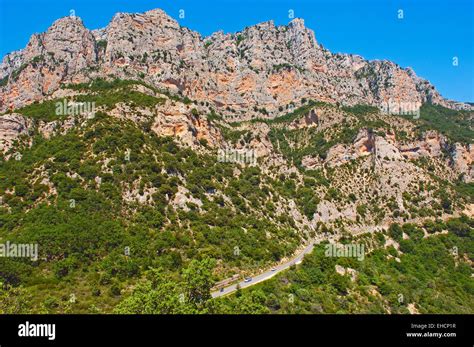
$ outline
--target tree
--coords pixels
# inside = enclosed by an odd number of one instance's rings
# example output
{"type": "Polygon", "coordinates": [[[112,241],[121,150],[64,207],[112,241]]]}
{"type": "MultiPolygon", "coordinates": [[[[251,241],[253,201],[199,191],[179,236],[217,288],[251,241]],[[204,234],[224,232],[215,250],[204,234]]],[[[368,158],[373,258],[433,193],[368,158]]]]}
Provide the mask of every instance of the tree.
{"type": "Polygon", "coordinates": [[[394,240],[398,241],[402,240],[403,231],[399,224],[394,223],[390,225],[388,232],[389,236],[393,238],[394,240]]]}
{"type": "Polygon", "coordinates": [[[17,285],[21,283],[28,277],[32,270],[32,266],[19,260],[11,258],[0,258],[0,282],[4,282],[6,284],[13,285],[17,285]]]}
{"type": "Polygon", "coordinates": [[[218,311],[218,305],[213,302],[210,289],[214,284],[212,272],[216,262],[208,257],[200,261],[194,259],[183,272],[183,281],[179,281],[170,275],[164,273],[162,269],[151,269],[148,275],[148,280],[144,283],[137,286],[131,295],[119,304],[114,311],[115,313],[128,314],[183,314],[212,313],[218,311]]]}
{"type": "Polygon", "coordinates": [[[169,276],[164,274],[162,269],[152,269],[149,274],[149,279],[144,283],[137,286],[131,295],[123,301],[115,308],[114,312],[121,314],[179,314],[194,313],[192,309],[184,299],[184,294],[178,284],[169,276]]]}
{"type": "Polygon", "coordinates": [[[215,282],[213,276],[212,272],[215,266],[215,259],[205,258],[201,261],[195,260],[192,261],[187,268],[183,270],[183,278],[185,282],[185,286],[187,293],[187,297],[190,302],[198,306],[211,299],[211,289],[215,282]]]}
{"type": "Polygon", "coordinates": [[[30,300],[31,298],[27,293],[22,287],[16,287],[14,288],[9,285],[5,285],[0,282],[0,314],[27,314],[31,306],[30,300]]]}
{"type": "Polygon", "coordinates": [[[451,219],[447,221],[446,225],[448,229],[448,230],[461,237],[467,237],[471,231],[472,229],[469,224],[465,223],[462,222],[461,219],[451,219]]]}
{"type": "MultiPolygon", "coordinates": [[[[229,308],[227,307],[228,312],[223,313],[242,314],[266,314],[271,313],[269,309],[266,305],[267,298],[265,294],[262,290],[254,290],[236,298],[229,308]]],[[[228,300],[223,302],[228,303],[228,300]]]]}

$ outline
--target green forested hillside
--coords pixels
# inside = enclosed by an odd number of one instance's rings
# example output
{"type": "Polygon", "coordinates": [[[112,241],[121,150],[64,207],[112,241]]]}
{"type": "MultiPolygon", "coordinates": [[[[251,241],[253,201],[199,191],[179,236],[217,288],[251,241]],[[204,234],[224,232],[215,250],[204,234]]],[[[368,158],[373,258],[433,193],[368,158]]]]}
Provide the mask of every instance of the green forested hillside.
{"type": "MultiPolygon", "coordinates": [[[[378,312],[407,313],[409,303],[413,303],[419,312],[472,313],[472,220],[462,219],[444,223],[447,216],[465,209],[473,201],[472,184],[449,177],[441,159],[424,159],[402,166],[415,172],[417,181],[402,188],[388,179],[386,197],[380,190],[380,180],[391,173],[375,169],[371,154],[336,166],[323,164],[330,150],[338,145],[350,146],[360,131],[366,129],[370,134],[401,133],[396,122],[379,114],[373,108],[360,106],[345,109],[312,100],[288,115],[272,120],[256,120],[231,124],[211,109],[207,115],[197,111],[200,105],[178,95],[172,95],[138,82],[118,80],[98,80],[88,84],[66,86],[76,93],[74,101],[95,102],[99,110],[93,119],[77,119],[66,129],[67,116],[55,114],[56,99],[35,103],[15,111],[31,122],[31,132],[20,136],[0,160],[0,242],[39,244],[39,260],[0,257],[0,313],[289,313],[378,312]],[[325,257],[322,244],[300,266],[281,274],[267,282],[224,299],[210,300],[210,291],[216,282],[234,275],[249,276],[288,258],[302,245],[316,236],[326,238],[337,236],[343,241],[364,242],[373,249],[364,261],[325,257]],[[217,150],[201,138],[195,148],[181,144],[176,138],[158,135],[152,128],[158,108],[177,105],[190,106],[189,117],[197,123],[206,120],[227,145],[249,148],[251,143],[267,151],[255,166],[217,161],[217,150]],[[417,222],[365,236],[352,240],[350,229],[361,229],[393,219],[417,222]],[[297,124],[310,110],[315,110],[325,126],[308,128],[297,124]],[[357,281],[336,273],[335,264],[357,271],[357,281]],[[125,104],[137,118],[118,117],[117,104],[125,104]],[[319,206],[340,217],[322,222],[319,206]],[[421,226],[430,233],[449,229],[449,234],[422,238],[421,226]],[[319,167],[307,168],[302,163],[307,156],[316,158],[319,167]],[[383,245],[388,236],[399,242],[399,251],[383,245]],[[59,129],[47,137],[40,130],[46,123],[59,129]],[[450,254],[453,247],[458,247],[458,257],[450,254]],[[401,238],[402,232],[409,236],[408,241],[401,238]]],[[[194,137],[197,130],[187,130],[194,137]]]]}
{"type": "Polygon", "coordinates": [[[269,198],[269,190],[252,188],[257,184],[266,185],[267,178],[256,168],[243,168],[238,176],[231,175],[234,164],[219,163],[211,155],[199,155],[190,149],[179,147],[169,138],[160,138],[139,128],[132,122],[113,119],[105,114],[99,114],[85,125],[47,140],[38,135],[33,137],[33,146],[20,148],[22,160],[0,161],[0,191],[3,197],[0,219],[0,242],[39,243],[40,260],[36,262],[12,258],[0,258],[0,280],[5,285],[25,288],[32,297],[30,312],[62,312],[68,308],[70,295],[77,297],[73,312],[89,312],[92,306],[108,312],[143,275],[149,268],[163,268],[168,275],[176,274],[192,259],[210,258],[219,259],[215,280],[234,274],[235,269],[248,271],[270,263],[292,253],[301,242],[301,234],[296,233],[291,221],[284,218],[277,219],[270,211],[265,211],[265,218],[254,211],[262,211],[269,198]],[[169,203],[175,196],[179,186],[184,186],[203,203],[201,207],[188,202],[188,210],[174,210],[169,203]],[[147,205],[126,200],[121,193],[125,188],[136,191],[137,197],[149,192],[147,205]],[[214,189],[218,192],[225,191],[232,201],[227,203],[217,194],[208,194],[214,189]],[[235,256],[235,247],[239,248],[239,256],[235,256]]]}
{"type": "MultiPolygon", "coordinates": [[[[251,289],[242,291],[234,296],[224,299],[224,306],[230,306],[229,311],[245,313],[254,304],[259,312],[265,310],[270,313],[409,313],[408,305],[413,304],[419,313],[474,313],[474,284],[471,276],[474,245],[474,220],[465,218],[461,218],[437,225],[442,229],[450,230],[448,234],[422,238],[423,233],[416,227],[407,224],[402,227],[394,225],[390,228],[389,234],[397,238],[400,244],[399,252],[393,247],[382,248],[385,242],[385,236],[379,233],[374,237],[377,247],[362,261],[352,258],[333,258],[325,256],[324,245],[317,246],[311,255],[307,256],[300,267],[287,271],[266,282],[251,289]],[[348,274],[344,275],[338,274],[335,269],[336,264],[357,271],[357,279],[353,282],[348,274]],[[406,240],[401,239],[402,230],[412,236],[406,240]]],[[[370,245],[369,239],[363,238],[359,239],[345,242],[362,242],[370,245]]]]}
{"type": "Polygon", "coordinates": [[[177,278],[166,277],[162,269],[151,270],[147,280],[136,288],[131,296],[124,300],[115,310],[119,313],[220,313],[243,314],[278,313],[387,313],[400,314],[417,312],[422,313],[463,313],[472,314],[474,310],[474,286],[471,274],[472,255],[474,250],[473,234],[474,220],[463,217],[446,222],[430,223],[423,227],[431,234],[439,230],[449,230],[448,234],[432,234],[424,239],[422,229],[411,224],[392,225],[387,236],[380,234],[344,240],[345,243],[362,243],[371,251],[362,261],[353,258],[340,258],[328,257],[325,253],[325,243],[318,246],[306,257],[301,265],[290,269],[265,282],[222,299],[211,300],[209,289],[212,285],[212,269],[214,265],[213,260],[194,261],[177,278]],[[340,275],[335,269],[337,265],[355,270],[355,278],[351,279],[351,274],[340,275]],[[392,246],[383,247],[388,236],[398,241],[400,246],[398,250],[392,246]],[[402,239],[402,233],[409,235],[409,239],[402,239]]]}
{"type": "Polygon", "coordinates": [[[439,105],[425,104],[420,108],[420,119],[415,123],[419,124],[419,131],[421,132],[427,129],[434,129],[445,135],[449,138],[456,142],[472,143],[474,141],[473,116],[472,112],[452,110],[439,105]]]}

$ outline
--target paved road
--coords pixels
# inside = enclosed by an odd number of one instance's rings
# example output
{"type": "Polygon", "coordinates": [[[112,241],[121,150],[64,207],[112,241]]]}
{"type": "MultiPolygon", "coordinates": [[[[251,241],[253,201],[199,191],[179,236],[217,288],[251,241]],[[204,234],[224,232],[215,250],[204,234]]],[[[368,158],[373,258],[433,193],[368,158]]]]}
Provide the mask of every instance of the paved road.
{"type": "Polygon", "coordinates": [[[305,249],[293,258],[287,262],[276,266],[272,268],[272,269],[251,278],[251,281],[247,282],[243,281],[234,284],[224,288],[221,290],[216,291],[211,294],[213,298],[224,296],[229,294],[237,290],[237,287],[239,284],[241,289],[249,287],[261,282],[265,281],[271,278],[280,272],[289,268],[290,266],[301,263],[304,256],[312,251],[315,243],[319,243],[319,241],[314,241],[309,243],[309,245],[305,247],[305,249]]]}

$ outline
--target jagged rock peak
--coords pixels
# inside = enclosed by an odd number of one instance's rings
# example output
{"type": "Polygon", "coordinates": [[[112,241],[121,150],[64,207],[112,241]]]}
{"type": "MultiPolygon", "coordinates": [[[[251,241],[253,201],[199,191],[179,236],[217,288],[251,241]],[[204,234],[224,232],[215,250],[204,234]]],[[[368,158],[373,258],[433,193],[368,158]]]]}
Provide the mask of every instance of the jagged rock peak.
{"type": "Polygon", "coordinates": [[[73,15],[69,16],[62,17],[53,22],[53,23],[48,29],[48,31],[51,31],[59,27],[61,28],[67,26],[79,26],[85,28],[84,24],[82,20],[79,16],[71,16],[73,15]]]}
{"type": "Polygon", "coordinates": [[[305,25],[304,19],[300,18],[295,18],[291,20],[288,25],[289,26],[298,30],[300,30],[302,31],[307,29],[305,25]]]}
{"type": "Polygon", "coordinates": [[[157,25],[170,26],[177,28],[181,27],[178,22],[161,9],[152,9],[154,10],[147,11],[143,13],[126,13],[122,12],[115,14],[111,21],[109,24],[116,22],[122,22],[124,19],[126,24],[130,19],[138,23],[138,24],[153,23],[157,25]]]}

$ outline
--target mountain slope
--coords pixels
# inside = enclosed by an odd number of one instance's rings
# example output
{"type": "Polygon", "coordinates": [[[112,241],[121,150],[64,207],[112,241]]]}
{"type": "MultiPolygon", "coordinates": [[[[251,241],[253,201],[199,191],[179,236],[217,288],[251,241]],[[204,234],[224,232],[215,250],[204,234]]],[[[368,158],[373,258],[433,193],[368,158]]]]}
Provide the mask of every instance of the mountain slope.
{"type": "MultiPolygon", "coordinates": [[[[456,110],[427,83],[390,62],[369,62],[358,57],[332,54],[320,46],[300,19],[278,28],[269,22],[247,28],[235,35],[216,33],[205,39],[178,24],[158,9],[144,14],[117,14],[105,29],[89,32],[78,18],[58,19],[46,33],[34,35],[25,49],[7,56],[1,66],[0,123],[0,242],[33,243],[39,245],[39,259],[0,257],[0,312],[139,312],[141,300],[151,300],[150,311],[170,313],[221,312],[214,303],[201,304],[215,282],[233,277],[249,276],[286,259],[315,238],[329,241],[371,239],[390,234],[396,223],[408,223],[441,232],[453,217],[461,217],[463,228],[472,231],[474,190],[472,110],[456,110]],[[421,105],[420,117],[386,114],[377,108],[390,97],[421,105]],[[157,305],[155,293],[167,293],[167,301],[157,305]],[[177,307],[182,295],[193,305],[177,307]],[[252,161],[241,160],[241,154],[251,154],[252,161]]],[[[464,247],[460,257],[473,258],[469,247],[464,247]]],[[[467,238],[450,237],[449,242],[471,241],[467,238]]],[[[372,308],[362,305],[353,312],[372,308]]],[[[324,311],[335,311],[330,304],[324,311]]],[[[467,273],[463,264],[461,278],[467,273]]]]}

